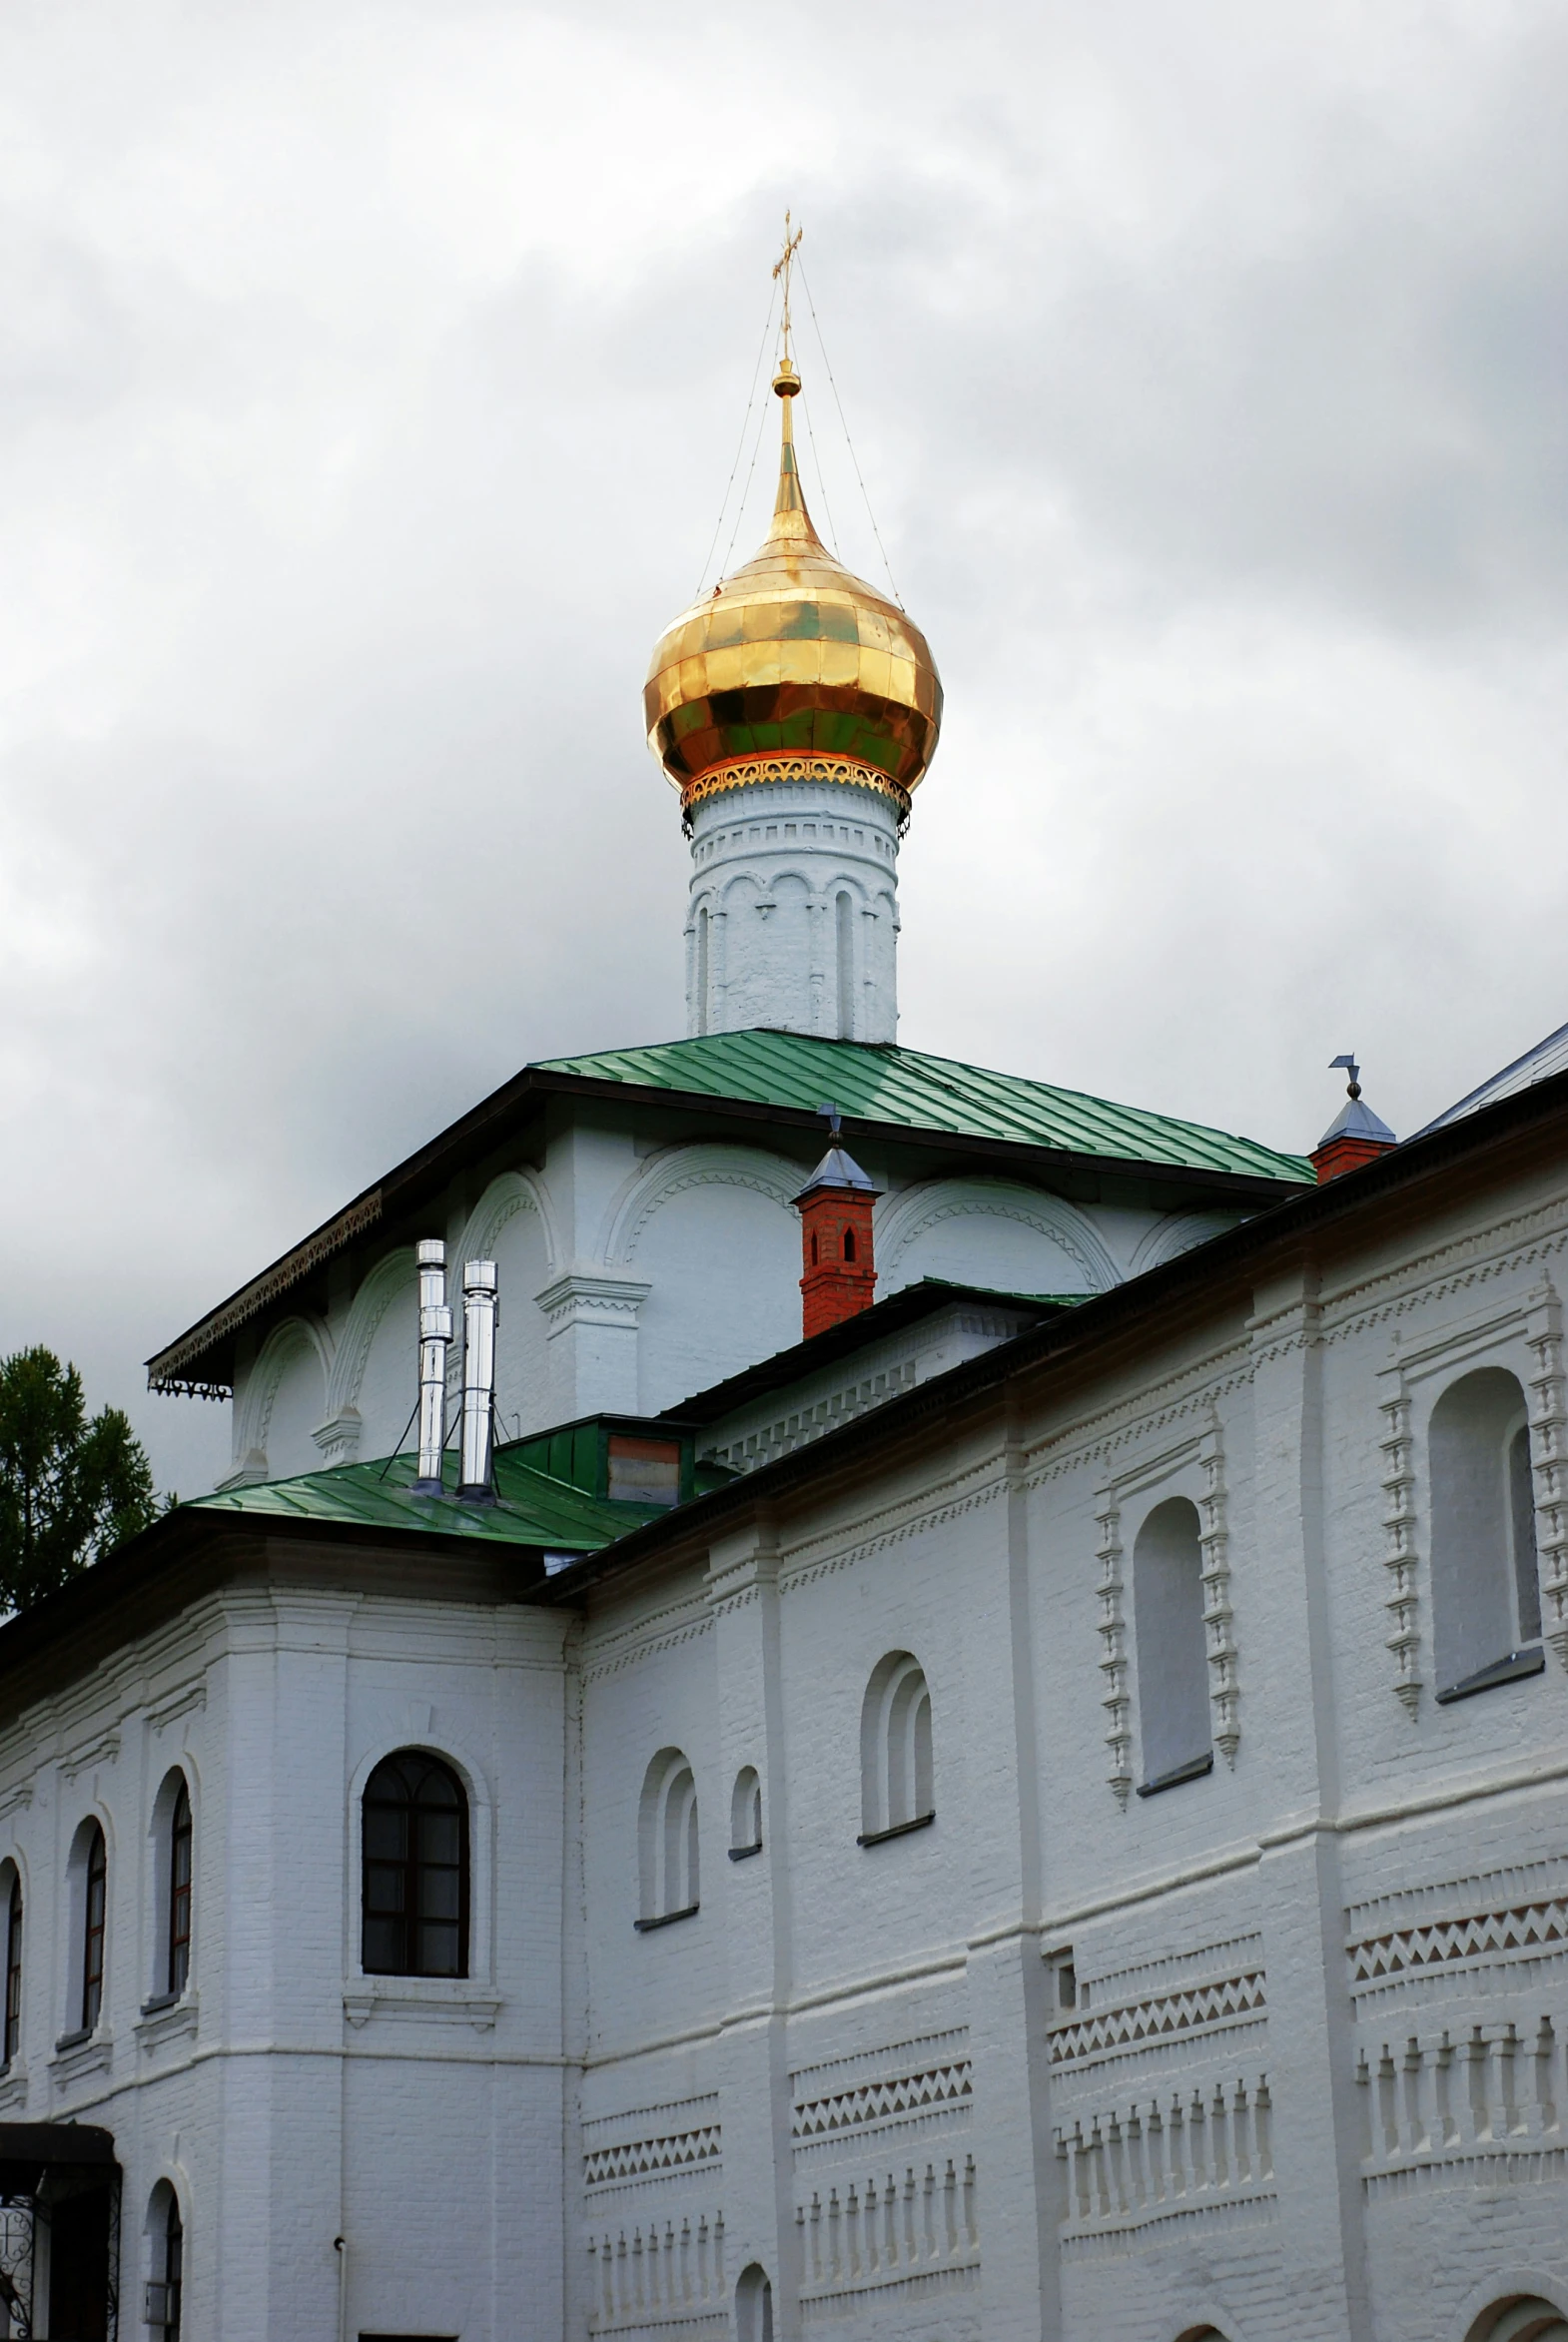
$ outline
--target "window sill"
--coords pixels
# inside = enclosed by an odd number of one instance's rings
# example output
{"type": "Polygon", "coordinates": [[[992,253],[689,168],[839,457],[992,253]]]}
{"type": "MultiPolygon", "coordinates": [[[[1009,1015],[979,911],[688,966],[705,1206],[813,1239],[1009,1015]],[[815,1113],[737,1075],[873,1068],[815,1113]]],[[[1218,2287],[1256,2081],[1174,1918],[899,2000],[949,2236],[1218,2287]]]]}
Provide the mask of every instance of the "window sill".
{"type": "Polygon", "coordinates": [[[1437,1705],[1451,1704],[1498,1686],[1542,1673],[1545,1667],[1544,1654],[1539,1645],[1512,1652],[1436,1694],[1437,1705]]]}
{"type": "Polygon", "coordinates": [[[28,2071],[18,2055],[0,2070],[0,2113],[23,2109],[26,2104],[29,2090],[28,2071]]]}
{"type": "Polygon", "coordinates": [[[728,1858],[733,1864],[761,1854],[763,1850],[763,1842],[759,1840],[752,1844],[740,1847],[733,1847],[728,1850],[728,1858]]]}
{"type": "Polygon", "coordinates": [[[934,1810],[925,1814],[880,1831],[860,1834],[856,1842],[861,1848],[869,1848],[925,1829],[933,1825],[936,1818],[934,1810]]]}
{"type": "Polygon", "coordinates": [[[198,2021],[197,1995],[188,1988],[185,1992],[154,1995],[142,2005],[140,2020],[135,2028],[136,2039],[144,2051],[156,2048],[167,2040],[196,2032],[198,2021]]]}
{"type": "Polygon", "coordinates": [[[470,2025],[477,2031],[492,2031],[502,2002],[501,1995],[482,1987],[476,1988],[465,1979],[378,1975],[346,1985],[342,1999],[347,2021],[358,2030],[374,2017],[470,2025]]]}
{"type": "Polygon", "coordinates": [[[700,1903],[693,1904],[673,1912],[649,1919],[639,1919],[634,1922],[634,1930],[641,1934],[650,1933],[695,1916],[700,1908],[700,1903]]]}
{"type": "Polygon", "coordinates": [[[1137,1794],[1141,1799],[1147,1799],[1183,1783],[1210,1775],[1213,1767],[1213,1754],[1211,1749],[1201,1757],[1192,1759],[1138,1787],[1137,1794]]]}
{"type": "Polygon", "coordinates": [[[101,2029],[88,2028],[60,2036],[55,2045],[55,2054],[51,2061],[51,2069],[59,2086],[69,2086],[73,2081],[111,2066],[113,2054],[112,2037],[101,2029]]]}

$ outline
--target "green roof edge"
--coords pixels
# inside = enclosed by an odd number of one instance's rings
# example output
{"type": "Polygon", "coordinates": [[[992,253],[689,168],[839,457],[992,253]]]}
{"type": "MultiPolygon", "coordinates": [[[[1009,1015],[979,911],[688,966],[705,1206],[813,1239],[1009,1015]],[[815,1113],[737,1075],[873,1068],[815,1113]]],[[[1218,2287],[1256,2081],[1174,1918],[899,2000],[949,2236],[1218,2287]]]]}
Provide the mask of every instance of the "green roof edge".
{"type": "Polygon", "coordinates": [[[623,1084],[629,1088],[712,1096],[796,1111],[815,1112],[830,1066],[839,1106],[848,1118],[966,1138],[993,1140],[1164,1168],[1270,1178],[1295,1185],[1315,1182],[1310,1161],[1207,1126],[901,1046],[847,1042],[762,1028],[533,1062],[527,1071],[623,1084]]]}

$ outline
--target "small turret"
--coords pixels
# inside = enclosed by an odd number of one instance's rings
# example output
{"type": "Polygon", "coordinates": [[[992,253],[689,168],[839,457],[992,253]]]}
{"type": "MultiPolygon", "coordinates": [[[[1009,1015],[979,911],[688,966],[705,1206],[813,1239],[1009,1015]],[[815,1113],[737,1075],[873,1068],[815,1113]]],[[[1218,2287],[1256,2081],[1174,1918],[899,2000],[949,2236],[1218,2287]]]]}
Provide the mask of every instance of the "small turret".
{"type": "Polygon", "coordinates": [[[1360,1068],[1348,1052],[1331,1060],[1331,1068],[1348,1071],[1347,1102],[1310,1155],[1320,1184],[1373,1161],[1397,1145],[1395,1135],[1364,1102],[1358,1080],[1360,1068]]]}
{"type": "Polygon", "coordinates": [[[880,1191],[840,1143],[840,1114],[832,1105],[819,1110],[830,1122],[833,1143],[803,1189],[793,1199],[803,1221],[803,1336],[808,1339],[871,1306],[875,1297],[873,1204],[880,1191]]]}

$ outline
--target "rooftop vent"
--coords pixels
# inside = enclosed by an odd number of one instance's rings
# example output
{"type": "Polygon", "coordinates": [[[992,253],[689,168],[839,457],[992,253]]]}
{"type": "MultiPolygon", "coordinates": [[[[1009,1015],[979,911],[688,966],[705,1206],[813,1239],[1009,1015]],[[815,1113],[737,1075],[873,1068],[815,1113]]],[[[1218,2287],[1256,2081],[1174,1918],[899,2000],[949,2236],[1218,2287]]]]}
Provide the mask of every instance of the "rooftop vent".
{"type": "Polygon", "coordinates": [[[445,1397],[447,1352],[452,1332],[452,1315],[445,1296],[445,1245],[439,1238],[420,1240],[417,1245],[419,1319],[418,1472],[412,1488],[415,1494],[439,1496],[442,1492],[442,1455],[445,1439],[445,1397]]]}
{"type": "Polygon", "coordinates": [[[457,1497],[461,1502],[493,1503],[493,1418],[497,1274],[494,1260],[469,1260],[463,1270],[464,1330],[464,1376],[461,1437],[461,1466],[457,1497]]]}

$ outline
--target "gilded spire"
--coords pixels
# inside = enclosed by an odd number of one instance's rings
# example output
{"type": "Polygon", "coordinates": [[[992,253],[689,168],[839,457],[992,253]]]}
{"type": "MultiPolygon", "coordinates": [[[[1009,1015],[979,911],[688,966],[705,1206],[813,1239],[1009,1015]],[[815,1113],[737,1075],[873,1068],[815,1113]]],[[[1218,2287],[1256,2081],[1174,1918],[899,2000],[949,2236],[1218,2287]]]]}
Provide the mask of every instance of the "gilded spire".
{"type": "Polygon", "coordinates": [[[801,488],[793,438],[792,403],[802,385],[791,358],[791,281],[794,258],[802,240],[803,230],[791,231],[791,214],[786,211],[784,248],[773,272],[775,280],[782,278],[783,291],[780,363],[772,385],[782,406],[780,473],[769,540],[808,538],[817,542],[801,488]]]}
{"type": "Polygon", "coordinates": [[[941,684],[925,636],[897,603],[846,569],[822,544],[808,513],[797,466],[791,411],[802,385],[792,357],[791,270],[802,237],[786,214],[784,246],[773,273],[783,281],[783,316],[774,390],[781,402],[780,473],[772,521],[756,555],[673,621],[655,646],[643,695],[649,742],[690,813],[699,798],[791,771],[879,793],[895,801],[902,816],[937,747],[942,707],[941,684]]]}

